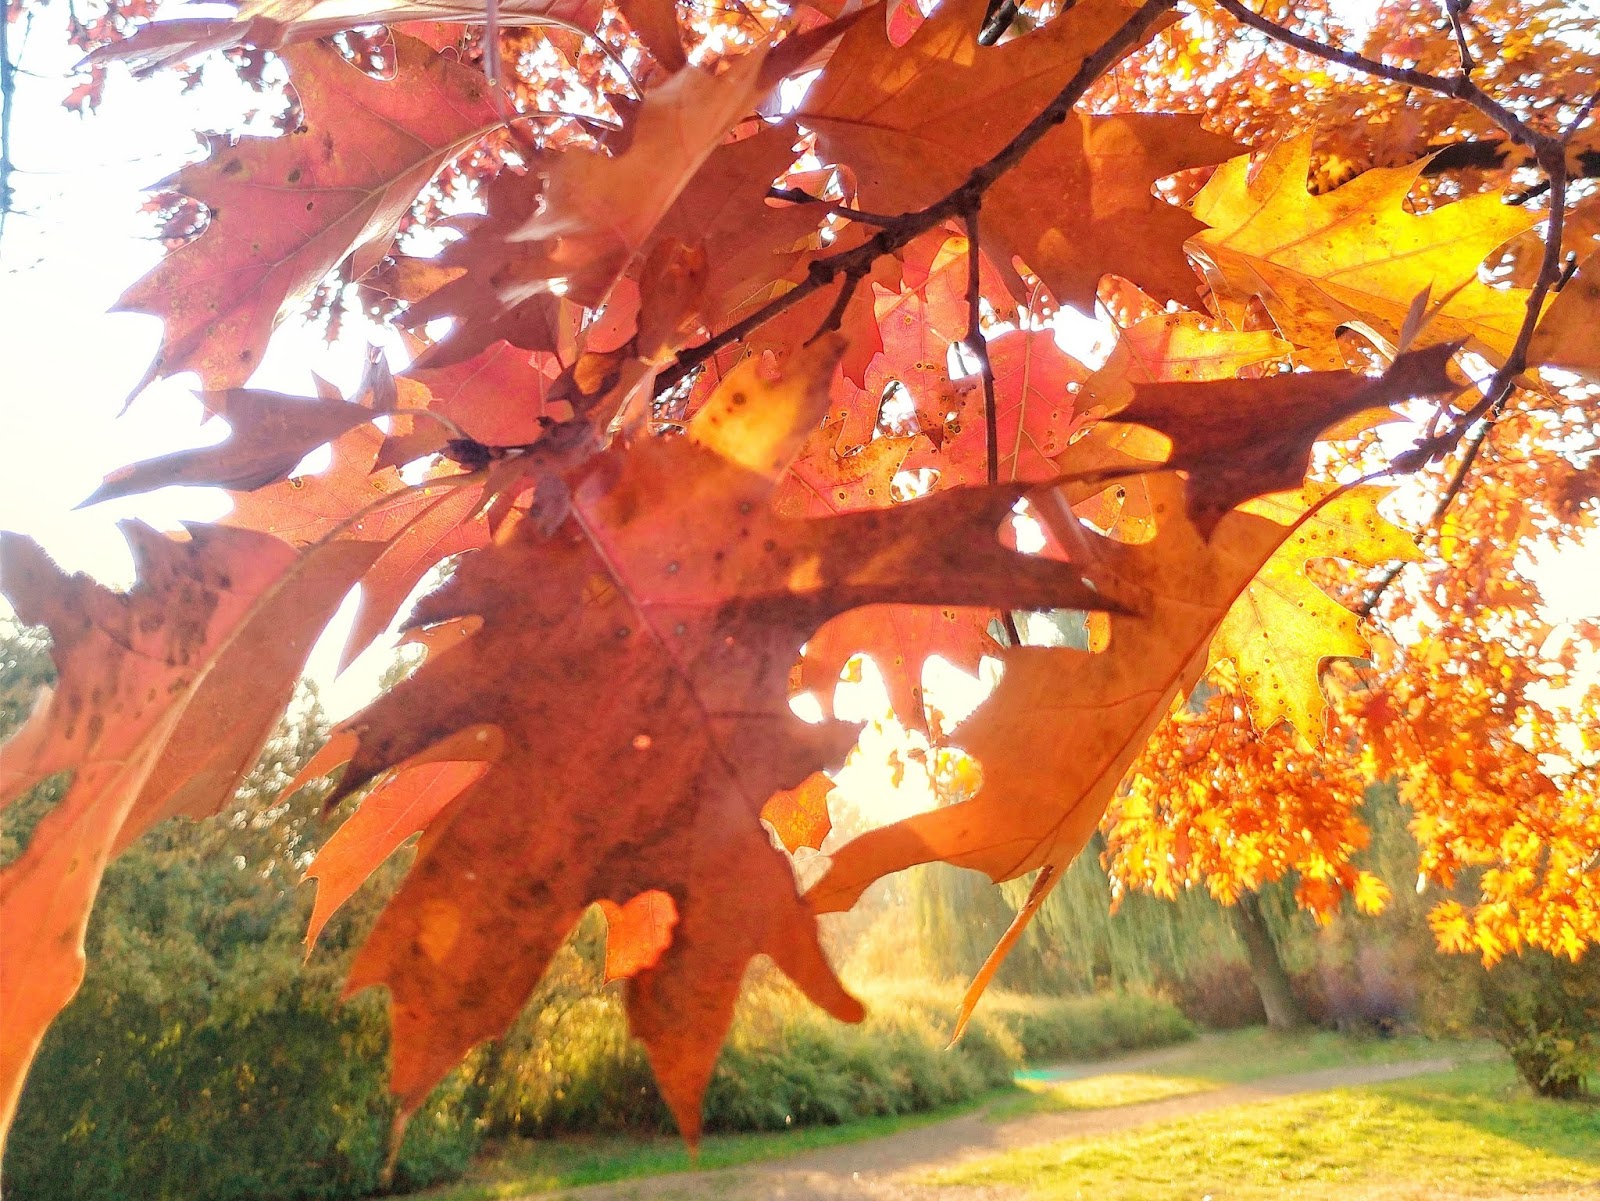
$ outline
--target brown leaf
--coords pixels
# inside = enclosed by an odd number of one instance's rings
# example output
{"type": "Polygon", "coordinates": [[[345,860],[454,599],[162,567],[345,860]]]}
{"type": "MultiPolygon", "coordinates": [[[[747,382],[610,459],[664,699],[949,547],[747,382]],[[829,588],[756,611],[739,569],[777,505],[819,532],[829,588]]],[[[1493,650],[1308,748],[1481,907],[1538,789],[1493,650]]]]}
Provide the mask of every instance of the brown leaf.
{"type": "Polygon", "coordinates": [[[225,414],[233,431],[218,445],[170,454],[128,466],[113,472],[80,507],[173,484],[209,485],[247,492],[286,478],[297,464],[313,450],[377,415],[372,410],[339,400],[292,397],[270,392],[236,389],[206,401],[213,412],[225,414]]]}
{"type": "Polygon", "coordinates": [[[210,159],[182,170],[163,186],[199,200],[212,214],[201,237],[176,249],[120,299],[119,309],[158,315],[166,325],[162,347],[145,381],[194,370],[208,389],[239,388],[254,373],[279,314],[353,253],[384,248],[414,198],[444,161],[500,121],[481,76],[409,38],[396,35],[394,79],[380,83],[345,62],[330,45],[299,45],[283,53],[306,119],[303,131],[274,139],[214,140],[210,159]]]}
{"type": "Polygon", "coordinates": [[[787,710],[787,672],[799,645],[831,614],[883,600],[1083,607],[1105,604],[1074,567],[1007,552],[994,537],[1018,490],[959,490],[909,506],[811,521],[785,520],[767,507],[773,483],[823,412],[840,347],[826,339],[770,380],[752,360],[731,374],[682,439],[652,440],[607,455],[574,491],[570,520],[548,541],[523,522],[510,537],[465,559],[449,584],[420,603],[414,623],[481,616],[482,630],[419,670],[347,725],[362,741],[340,788],[345,791],[466,727],[499,724],[506,751],[457,802],[356,960],[349,986],[389,985],[395,1031],[393,1088],[410,1108],[475,1041],[496,1034],[518,1013],[555,948],[586,905],[659,889],[673,898],[681,920],[661,961],[634,978],[629,1014],[686,1137],[698,1135],[698,1105],[750,956],[764,951],[830,1012],[851,1019],[861,1012],[829,971],[787,866],[757,820],[769,797],[842,755],[852,737],[833,723],[808,727],[787,710]]]}
{"type": "Polygon", "coordinates": [[[1133,403],[1116,414],[1116,421],[1144,425],[1168,435],[1175,444],[1167,465],[1190,474],[1188,506],[1197,527],[1207,533],[1225,513],[1252,497],[1299,488],[1307,472],[1312,444],[1341,419],[1384,408],[1409,398],[1453,395],[1460,388],[1445,372],[1456,346],[1441,345],[1403,355],[1379,378],[1338,371],[1284,374],[1257,380],[1219,380],[1200,382],[1136,384],[1133,403]]]}
{"type": "Polygon", "coordinates": [[[1180,170],[1219,163],[1241,151],[1231,140],[1206,132],[1196,117],[1158,114],[1074,115],[1052,131],[984,197],[982,234],[991,252],[998,246],[1023,259],[1060,301],[1093,312],[1099,280],[1108,273],[1126,277],[1162,300],[1192,301],[1200,282],[1183,249],[1184,241],[1204,228],[1191,214],[1155,196],[1153,183],[1180,170]]]}
{"type": "Polygon", "coordinates": [[[1576,274],[1555,298],[1543,315],[1531,341],[1528,354],[1529,362],[1534,365],[1547,365],[1595,379],[1600,379],[1600,338],[1596,332],[1600,327],[1600,251],[1596,251],[1583,261],[1576,274]]]}

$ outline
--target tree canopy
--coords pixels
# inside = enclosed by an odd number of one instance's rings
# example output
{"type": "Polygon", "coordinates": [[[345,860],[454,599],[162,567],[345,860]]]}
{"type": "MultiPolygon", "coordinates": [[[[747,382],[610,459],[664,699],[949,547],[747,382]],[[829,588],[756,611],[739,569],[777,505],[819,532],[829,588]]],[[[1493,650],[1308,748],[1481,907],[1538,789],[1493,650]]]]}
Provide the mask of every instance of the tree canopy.
{"type": "Polygon", "coordinates": [[[1005,950],[1106,816],[1117,880],[1167,890],[1206,879],[1221,896],[1291,873],[1308,908],[1382,905],[1382,887],[1354,867],[1361,779],[1394,774],[1411,806],[1440,942],[1493,957],[1525,943],[1576,958],[1600,933],[1596,624],[1550,625],[1537,567],[1595,525],[1600,334],[1596,26],[1579,5],[1514,1],[1248,7],[1243,0],[887,3],[510,0],[474,5],[245,0],[233,15],[170,15],[122,2],[72,29],[92,52],[77,103],[92,104],[106,69],[181,69],[215,53],[283,101],[278,136],[221,137],[155,194],[170,252],[121,302],[165,324],[147,381],[192,372],[229,438],[116,471],[90,501],[181,483],[227,488],[233,513],[178,534],[128,525],[139,578],[126,594],[62,572],[25,536],[0,541],[5,591],[23,622],[49,627],[59,684],[4,752],[3,797],[70,770],[73,782],[1,879],[0,1092],[7,1121],[39,1037],[82,980],[84,929],[106,861],[159,821],[221,809],[275,727],[316,638],[353,585],[362,599],[347,659],[402,618],[428,658],[334,734],[304,778],[343,768],[331,804],[375,783],[314,860],[318,924],[402,843],[420,833],[417,861],[354,960],[347,987],[389,989],[395,1094],[409,1111],[472,1046],[512,1023],[571,927],[596,902],[609,918],[608,971],[629,978],[628,1018],[688,1139],[749,960],[766,954],[828,1013],[862,1016],[824,956],[816,924],[886,875],[932,860],[1035,883],[966,1001],[968,1013],[1005,950]],[[832,683],[858,652],[881,665],[899,719],[970,756],[974,785],[960,800],[855,837],[802,894],[789,855],[826,837],[828,779],[858,735],[828,709],[832,683]],[[378,356],[356,394],[283,395],[250,387],[275,326],[307,306],[331,321],[352,305],[412,333],[415,359],[396,373],[378,356]],[[927,711],[921,673],[929,657],[1002,665],[994,693],[954,730],[927,711]],[[1025,645],[1016,613],[1085,613],[1087,647],[1025,645]],[[1111,342],[1102,355],[1066,336],[1068,310],[1100,313],[1111,342]],[[794,687],[821,693],[817,723],[790,712],[794,687]],[[448,560],[450,578],[406,609],[416,586],[448,560]],[[331,467],[295,476],[307,452],[330,443],[331,467]]]}

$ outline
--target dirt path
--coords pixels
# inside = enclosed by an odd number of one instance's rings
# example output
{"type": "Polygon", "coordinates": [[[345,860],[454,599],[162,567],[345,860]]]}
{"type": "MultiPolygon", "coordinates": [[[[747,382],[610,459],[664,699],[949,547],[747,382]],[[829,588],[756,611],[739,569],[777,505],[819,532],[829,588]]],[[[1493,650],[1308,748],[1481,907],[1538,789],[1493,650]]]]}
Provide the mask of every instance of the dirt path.
{"type": "MultiPolygon", "coordinates": [[[[651,1178],[573,1190],[562,1195],[572,1201],[890,1201],[1008,1201],[1017,1195],[1012,1189],[915,1186],[909,1178],[974,1159],[1071,1137],[1096,1137],[1166,1122],[1229,1106],[1312,1092],[1377,1083],[1451,1069],[1450,1058],[1375,1065],[1355,1065],[1287,1075],[1149,1102],[1106,1109],[1036,1114],[1004,1122],[988,1121],[981,1112],[859,1143],[824,1149],[734,1169],[651,1178]]],[[[1129,1071],[1160,1054],[1065,1069],[1057,1079],[1081,1078],[1109,1071],[1129,1071]]]]}

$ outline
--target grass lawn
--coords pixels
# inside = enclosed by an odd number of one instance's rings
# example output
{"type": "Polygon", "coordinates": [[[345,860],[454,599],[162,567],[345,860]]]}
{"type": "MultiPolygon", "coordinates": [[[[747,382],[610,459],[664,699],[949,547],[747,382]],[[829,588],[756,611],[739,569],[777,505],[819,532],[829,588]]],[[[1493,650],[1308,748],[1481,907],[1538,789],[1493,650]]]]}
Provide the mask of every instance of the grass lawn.
{"type": "Polygon", "coordinates": [[[1489,1042],[1442,1043],[1414,1036],[1386,1038],[1354,1036],[1327,1032],[1277,1034],[1260,1027],[1202,1038],[1161,1053],[1158,1066],[1071,1079],[1071,1068],[1064,1069],[1065,1079],[1052,1079],[1049,1070],[1019,1074],[1020,1093],[997,1101],[989,1110],[991,1116],[1002,1121],[1030,1113],[1112,1108],[1208,1091],[1228,1085],[1334,1067],[1450,1057],[1456,1059],[1498,1057],[1499,1051],[1489,1042]]]}
{"type": "Polygon", "coordinates": [[[811,1127],[772,1133],[709,1135],[702,1140],[698,1165],[693,1163],[678,1137],[595,1136],[590,1138],[512,1139],[484,1151],[461,1182],[413,1195],[419,1201],[489,1201],[625,1179],[738,1166],[825,1147],[867,1140],[964,1114],[1009,1091],[917,1114],[878,1117],[836,1126],[811,1127]]]}
{"type": "Polygon", "coordinates": [[[1225,1109],[1144,1130],[1096,1139],[1071,1140],[989,1158],[924,1178],[927,1184],[1016,1187],[1033,1201],[1202,1201],[1254,1201],[1273,1197],[1308,1201],[1350,1201],[1524,1195],[1552,1192],[1567,1196],[1600,1196],[1600,1104],[1550,1101],[1532,1096],[1503,1062],[1476,1061],[1443,1073],[1375,1086],[1332,1091],[1225,1109]]]}

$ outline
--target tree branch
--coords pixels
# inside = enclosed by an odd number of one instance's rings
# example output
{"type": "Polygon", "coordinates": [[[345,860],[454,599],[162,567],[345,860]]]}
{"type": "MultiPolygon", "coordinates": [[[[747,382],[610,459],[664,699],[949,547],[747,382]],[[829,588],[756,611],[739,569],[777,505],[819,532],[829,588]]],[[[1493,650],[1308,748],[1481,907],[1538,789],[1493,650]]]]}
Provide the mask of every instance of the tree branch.
{"type": "MultiPolygon", "coordinates": [[[[979,227],[980,196],[965,215],[968,244],[968,277],[966,291],[968,318],[967,345],[977,363],[983,387],[986,449],[986,479],[991,486],[999,481],[999,451],[996,388],[992,364],[988,351],[986,338],[981,327],[981,251],[979,227]]],[[[1010,646],[1019,647],[1022,641],[1014,615],[1010,609],[1001,609],[1001,621],[1010,646]]]]}
{"type": "Polygon", "coordinates": [[[878,258],[898,251],[923,233],[952,218],[965,216],[993,183],[1017,164],[1048,132],[1065,121],[1078,101],[1105,72],[1144,39],[1154,25],[1176,4],[1177,0],[1148,0],[1095,52],[1083,60],[1077,72],[1054,99],[998,153],[972,171],[960,186],[926,208],[896,216],[863,245],[814,260],[803,283],[707,340],[680,353],[675,364],[659,373],[656,392],[670,388],[725,347],[741,340],[754,330],[842,275],[857,274],[864,277],[878,258]]]}
{"type": "Polygon", "coordinates": [[[1469,77],[1476,65],[1467,43],[1463,20],[1466,6],[1469,0],[1444,0],[1444,6],[1455,37],[1463,74],[1469,77]]]}
{"type": "Polygon", "coordinates": [[[978,205],[965,216],[968,239],[968,278],[966,292],[968,315],[967,345],[977,363],[984,396],[987,483],[996,484],[999,478],[999,456],[996,389],[992,365],[980,321],[981,286],[980,267],[981,254],[978,221],[978,205]]]}
{"type": "Polygon", "coordinates": [[[901,218],[866,211],[826,200],[799,189],[773,187],[768,190],[767,197],[797,204],[823,205],[831,215],[882,227],[892,225],[901,218]]]}
{"type": "Polygon", "coordinates": [[[1495,100],[1464,74],[1451,79],[1414,69],[1393,67],[1355,52],[1330,46],[1298,33],[1254,12],[1238,0],[1216,0],[1217,5],[1237,21],[1297,50],[1356,71],[1459,100],[1481,111],[1515,139],[1542,155],[1557,144],[1556,140],[1531,128],[1506,107],[1495,100]]]}

